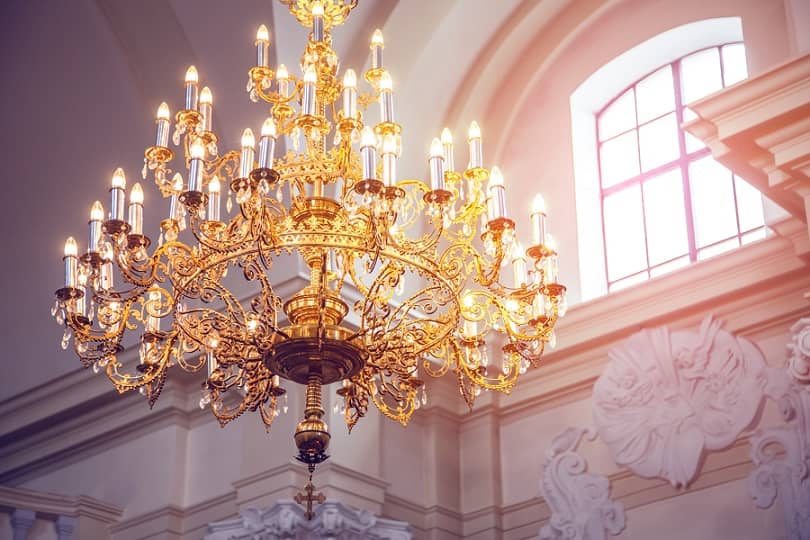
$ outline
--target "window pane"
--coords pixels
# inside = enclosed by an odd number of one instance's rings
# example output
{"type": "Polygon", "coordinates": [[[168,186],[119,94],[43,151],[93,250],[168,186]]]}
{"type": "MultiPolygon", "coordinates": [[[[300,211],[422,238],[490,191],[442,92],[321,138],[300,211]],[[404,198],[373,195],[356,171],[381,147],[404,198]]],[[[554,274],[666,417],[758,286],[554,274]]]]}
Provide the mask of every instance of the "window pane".
{"type": "Polygon", "coordinates": [[[759,191],[743,180],[735,175],[734,179],[736,192],[740,228],[742,232],[757,228],[764,225],[764,216],[762,195],[759,191]]]}
{"type": "Polygon", "coordinates": [[[712,48],[693,54],[682,59],[681,64],[681,83],[683,91],[683,98],[685,105],[722,88],[722,84],[719,59],[718,48],[712,48]]]}
{"type": "Polygon", "coordinates": [[[625,289],[631,286],[648,280],[647,271],[634,275],[611,284],[609,288],[609,292],[614,292],[623,289],[625,289]]]}
{"type": "Polygon", "coordinates": [[[639,124],[646,122],[674,110],[675,106],[674,89],[671,65],[668,65],[639,82],[636,87],[638,120],[639,124]]]}
{"type": "Polygon", "coordinates": [[[684,206],[682,178],[680,168],[673,170],[646,181],[643,185],[645,215],[647,230],[647,245],[650,265],[657,265],[688,253],[688,241],[686,229],[686,220],[684,206]]]}
{"type": "Polygon", "coordinates": [[[761,227],[750,232],[742,235],[742,243],[743,245],[751,243],[766,238],[766,227],[761,227]]]}
{"type": "Polygon", "coordinates": [[[737,223],[731,172],[708,156],[691,163],[689,167],[690,185],[696,242],[698,248],[709,245],[724,239],[737,235],[737,223]]]}
{"type": "Polygon", "coordinates": [[[628,133],[621,135],[602,144],[600,151],[601,173],[602,187],[606,188],[639,174],[638,160],[637,137],[636,131],[634,130],[628,133]]]}
{"type": "Polygon", "coordinates": [[[639,133],[641,152],[641,165],[644,172],[672,161],[679,157],[679,151],[677,132],[678,128],[675,113],[671,114],[640,127],[639,133]]]}
{"type": "Polygon", "coordinates": [[[730,239],[708,247],[698,251],[697,256],[698,260],[704,260],[723,253],[730,251],[739,247],[739,239],[736,237],[730,239]]]}
{"type": "Polygon", "coordinates": [[[748,75],[744,44],[741,43],[723,46],[722,50],[723,72],[725,86],[729,86],[747,78],[748,75]]]}
{"type": "Polygon", "coordinates": [[[637,272],[647,267],[640,186],[636,184],[606,197],[603,202],[606,248],[609,281],[614,281],[637,272]]]}
{"type": "Polygon", "coordinates": [[[631,88],[620,97],[613,102],[609,107],[602,112],[598,119],[598,130],[599,140],[602,141],[628,130],[636,126],[635,108],[634,99],[634,90],[631,88]]]}
{"type": "Polygon", "coordinates": [[[687,255],[653,268],[650,271],[651,277],[656,277],[673,271],[684,267],[688,266],[690,262],[689,256],[687,255]]]}

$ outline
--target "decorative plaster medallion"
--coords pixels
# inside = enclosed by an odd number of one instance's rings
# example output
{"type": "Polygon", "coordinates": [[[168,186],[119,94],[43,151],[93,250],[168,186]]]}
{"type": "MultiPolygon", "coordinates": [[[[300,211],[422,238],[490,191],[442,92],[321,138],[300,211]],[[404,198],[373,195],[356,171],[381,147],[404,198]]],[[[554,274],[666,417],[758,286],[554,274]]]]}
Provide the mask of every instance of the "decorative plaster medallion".
{"type": "Polygon", "coordinates": [[[792,377],[803,384],[810,384],[810,318],[802,318],[791,327],[791,341],[787,346],[789,353],[788,365],[787,369],[792,377]]]}
{"type": "Polygon", "coordinates": [[[784,370],[768,369],[767,395],[777,402],[786,424],[759,432],[751,437],[751,457],[756,467],[748,478],[749,490],[758,508],[769,508],[779,495],[781,500],[789,540],[810,540],[810,390],[795,383],[784,370]]]}
{"type": "Polygon", "coordinates": [[[378,518],[368,511],[352,509],[336,501],[327,501],[315,509],[315,516],[311,521],[306,519],[302,507],[290,500],[280,500],[270,508],[260,509],[252,508],[241,511],[238,518],[209,524],[205,540],[390,540],[411,540],[410,526],[404,522],[378,518]]]}
{"type": "Polygon", "coordinates": [[[688,485],[695,477],[701,458],[706,450],[718,450],[728,447],[753,420],[763,398],[762,379],[765,361],[760,351],[750,342],[720,329],[720,324],[708,316],[697,331],[670,331],[665,327],[642,330],[610,350],[607,367],[595,384],[593,395],[593,415],[600,437],[611,450],[615,461],[643,477],[663,477],[676,487],[688,485]]]}
{"type": "Polygon", "coordinates": [[[548,524],[543,526],[539,534],[539,540],[604,540],[608,533],[615,535],[621,532],[625,525],[624,506],[609,499],[609,480],[603,476],[586,473],[587,461],[575,452],[584,433],[592,440],[597,435],[592,431],[579,428],[569,428],[554,439],[550,448],[546,453],[540,490],[547,502],[552,513],[548,524]]]}

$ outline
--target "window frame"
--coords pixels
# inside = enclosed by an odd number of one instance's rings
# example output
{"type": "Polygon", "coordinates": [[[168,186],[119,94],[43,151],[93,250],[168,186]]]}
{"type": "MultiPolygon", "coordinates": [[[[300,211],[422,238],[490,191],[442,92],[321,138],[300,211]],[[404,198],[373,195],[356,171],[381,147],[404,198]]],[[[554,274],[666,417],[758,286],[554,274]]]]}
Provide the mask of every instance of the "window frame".
{"type": "Polygon", "coordinates": [[[691,152],[687,151],[686,134],[681,127],[684,122],[684,111],[688,108],[683,100],[682,68],[681,64],[684,59],[707,50],[717,50],[722,88],[729,86],[726,81],[726,62],[723,56],[723,49],[728,46],[745,45],[743,40],[734,40],[715,44],[693,50],[646,73],[617,93],[593,115],[598,181],[597,185],[601,224],[605,285],[608,293],[623,288],[617,284],[631,285],[655,277],[654,271],[687,257],[686,265],[699,261],[701,252],[718,245],[736,239],[738,247],[742,246],[746,235],[764,228],[764,224],[753,228],[741,230],[740,213],[737,192],[737,177],[730,172],[735,213],[736,234],[697,248],[689,172],[689,165],[711,155],[711,150],[705,146],[691,152]],[[676,169],[680,171],[688,252],[651,265],[643,185],[649,180],[676,169]],[[611,279],[608,257],[608,237],[605,220],[605,197],[631,188],[639,186],[646,267],[637,271],[611,279]],[[641,161],[641,141],[638,131],[643,127],[674,113],[677,127],[678,157],[644,172],[641,161]],[[603,180],[602,145],[630,132],[636,133],[636,156],[639,173],[606,187],[603,180]],[[639,123],[638,96],[637,87],[652,75],[669,66],[671,70],[674,99],[674,109],[639,123]],[[632,90],[633,94],[633,125],[600,141],[599,121],[603,114],[615,103],[632,90]]]}

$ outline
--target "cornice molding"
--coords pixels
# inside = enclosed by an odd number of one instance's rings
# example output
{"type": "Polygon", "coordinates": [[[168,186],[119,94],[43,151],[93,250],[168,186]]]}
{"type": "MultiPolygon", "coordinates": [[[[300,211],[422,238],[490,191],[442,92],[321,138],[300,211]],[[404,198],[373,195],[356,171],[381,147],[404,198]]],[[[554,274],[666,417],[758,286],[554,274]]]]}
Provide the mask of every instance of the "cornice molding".
{"type": "Polygon", "coordinates": [[[120,507],[86,496],[68,496],[19,488],[14,488],[0,485],[0,507],[13,508],[20,508],[34,511],[38,514],[75,517],[88,517],[104,523],[116,523],[124,511],[120,507]]]}

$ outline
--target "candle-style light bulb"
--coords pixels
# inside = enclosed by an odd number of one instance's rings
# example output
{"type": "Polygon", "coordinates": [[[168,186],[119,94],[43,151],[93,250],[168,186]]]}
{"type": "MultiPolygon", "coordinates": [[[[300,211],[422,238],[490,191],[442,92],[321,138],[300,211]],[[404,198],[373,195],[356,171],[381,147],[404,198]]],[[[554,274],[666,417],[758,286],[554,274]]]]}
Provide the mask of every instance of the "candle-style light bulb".
{"type": "Polygon", "coordinates": [[[321,1],[317,0],[312,4],[313,26],[313,42],[321,42],[324,38],[324,7],[321,1]]]}
{"type": "Polygon", "coordinates": [[[208,217],[209,221],[220,221],[220,208],[221,186],[218,176],[215,175],[208,184],[209,195],[208,202],[208,217]]]}
{"type": "Polygon", "coordinates": [[[173,176],[172,183],[172,195],[170,201],[169,219],[177,221],[179,219],[178,210],[179,212],[178,200],[180,193],[182,193],[184,189],[184,182],[181,174],[178,172],[173,176]]]}
{"type": "Polygon", "coordinates": [[[477,122],[473,121],[470,126],[468,132],[469,154],[469,168],[474,169],[483,167],[482,144],[481,130],[477,122]]]}
{"type": "Polygon", "coordinates": [[[269,63],[269,57],[268,53],[270,41],[270,37],[267,25],[261,24],[258,29],[256,34],[257,60],[256,65],[262,67],[268,67],[269,63]]]}
{"type": "Polygon", "coordinates": [[[213,99],[211,90],[207,86],[202,88],[199,99],[199,107],[202,118],[202,129],[205,131],[212,131],[212,109],[213,99]]]}
{"type": "Polygon", "coordinates": [[[429,166],[430,172],[431,188],[433,191],[445,189],[444,178],[444,170],[445,166],[444,159],[444,151],[441,141],[437,138],[433,138],[431,143],[430,150],[429,166]]]}
{"type": "Polygon", "coordinates": [[[371,52],[371,67],[375,69],[381,69],[383,66],[383,56],[384,42],[383,35],[380,29],[376,29],[372,35],[370,46],[371,52]]]}
{"type": "Polygon", "coordinates": [[[362,129],[361,134],[360,146],[361,154],[361,159],[363,166],[363,180],[376,179],[376,135],[370,126],[367,126],[362,129]]]}
{"type": "Polygon", "coordinates": [[[442,131],[440,137],[443,149],[445,162],[445,170],[450,171],[455,171],[454,162],[453,138],[450,130],[446,126],[442,131]]]}
{"type": "Polygon", "coordinates": [[[126,181],[125,174],[122,168],[117,168],[113,174],[111,182],[111,220],[124,220],[125,198],[125,193],[126,181]]]}
{"type": "Polygon", "coordinates": [[[386,186],[394,186],[396,183],[396,155],[397,149],[396,138],[391,134],[386,134],[383,138],[381,153],[383,162],[383,181],[386,186]]]}
{"type": "Polygon", "coordinates": [[[202,139],[198,137],[192,143],[190,149],[189,188],[189,192],[202,192],[202,187],[203,165],[202,161],[205,156],[205,147],[202,139]]]}
{"type": "Polygon", "coordinates": [[[526,285],[527,281],[527,270],[526,255],[521,243],[517,242],[513,252],[513,256],[512,260],[514,280],[514,288],[519,288],[526,285]]]}
{"type": "Polygon", "coordinates": [[[491,221],[497,218],[506,218],[505,194],[504,179],[502,171],[496,166],[491,169],[488,188],[492,203],[490,207],[491,214],[488,216],[491,221]]]}
{"type": "Polygon", "coordinates": [[[352,69],[347,69],[344,75],[343,82],[343,116],[346,118],[355,118],[357,113],[357,79],[355,71],[352,69]]]}
{"type": "Polygon", "coordinates": [[[65,287],[76,287],[77,281],[78,259],[77,261],[78,247],[75,239],[72,236],[67,238],[64,247],[64,261],[65,265],[64,278],[65,287]]]}
{"type": "Polygon", "coordinates": [[[89,238],[88,253],[97,253],[99,248],[99,242],[102,237],[102,221],[104,218],[104,210],[100,201],[95,201],[91,207],[89,225],[90,231],[89,238]]]}
{"type": "Polygon", "coordinates": [[[261,137],[259,151],[259,168],[263,168],[272,169],[277,133],[276,125],[271,117],[268,117],[264,122],[261,129],[261,137]]]}
{"type": "Polygon", "coordinates": [[[198,110],[198,73],[195,66],[191,65],[186,71],[185,80],[185,110],[198,110]]]}
{"type": "Polygon", "coordinates": [[[278,82],[278,92],[281,96],[285,98],[289,96],[289,73],[287,68],[285,64],[279,64],[278,68],[276,72],[276,78],[278,82]]]}
{"type": "Polygon", "coordinates": [[[157,132],[155,145],[159,147],[168,147],[170,124],[170,111],[166,102],[162,102],[157,110],[156,116],[157,132]]]}
{"type": "Polygon", "coordinates": [[[393,95],[393,83],[390,74],[386,71],[384,71],[381,76],[379,83],[380,91],[380,106],[381,122],[394,122],[393,95]]]}
{"type": "Polygon", "coordinates": [[[303,115],[315,116],[316,103],[315,94],[317,79],[317,74],[313,65],[308,65],[305,71],[303,79],[304,83],[302,101],[301,111],[303,115]]]}
{"type": "Polygon", "coordinates": [[[533,200],[531,217],[533,237],[533,245],[536,246],[542,245],[546,236],[546,208],[545,201],[542,195],[538,193],[535,196],[533,200]]]}
{"type": "Polygon", "coordinates": [[[132,188],[130,194],[129,213],[128,220],[132,234],[141,235],[143,234],[143,210],[144,194],[140,183],[135,183],[132,188]]]}
{"type": "Polygon", "coordinates": [[[243,132],[241,139],[240,173],[240,178],[248,178],[253,168],[255,152],[255,139],[252,131],[250,128],[246,128],[243,132]]]}

